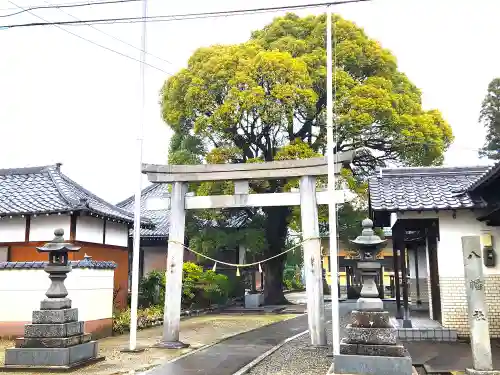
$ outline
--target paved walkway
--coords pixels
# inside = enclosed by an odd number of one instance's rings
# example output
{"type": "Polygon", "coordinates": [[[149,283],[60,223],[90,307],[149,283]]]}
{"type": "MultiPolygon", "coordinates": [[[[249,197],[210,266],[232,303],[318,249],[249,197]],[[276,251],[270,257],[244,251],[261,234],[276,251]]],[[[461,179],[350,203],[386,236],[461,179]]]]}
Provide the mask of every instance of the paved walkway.
{"type": "Polygon", "coordinates": [[[266,327],[259,328],[253,331],[241,334],[223,341],[215,345],[182,358],[174,362],[168,363],[148,372],[147,375],[215,375],[231,375],[282,341],[307,329],[307,316],[303,315],[283,322],[276,323],[266,327]]]}

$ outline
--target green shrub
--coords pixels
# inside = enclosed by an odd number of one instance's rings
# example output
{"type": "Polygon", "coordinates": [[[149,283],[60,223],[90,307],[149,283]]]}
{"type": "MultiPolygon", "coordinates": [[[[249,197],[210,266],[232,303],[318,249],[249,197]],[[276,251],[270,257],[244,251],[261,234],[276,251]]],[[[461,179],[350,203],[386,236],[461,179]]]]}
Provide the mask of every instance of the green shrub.
{"type": "MultiPolygon", "coordinates": [[[[181,303],[184,308],[189,308],[193,306],[207,307],[213,304],[222,304],[226,302],[231,288],[231,284],[225,275],[218,274],[210,270],[205,272],[201,266],[189,262],[183,263],[183,279],[181,303]]],[[[162,272],[152,271],[140,281],[139,290],[139,308],[148,308],[154,306],[164,306],[165,298],[165,273],[162,272]]]]}
{"type": "MultiPolygon", "coordinates": [[[[159,322],[163,319],[163,306],[151,306],[143,309],[138,309],[137,316],[137,328],[142,329],[153,326],[159,322]]],[[[122,334],[130,330],[130,326],[131,318],[131,313],[130,309],[129,309],[113,313],[113,332],[117,334],[122,334]]]]}
{"type": "Polygon", "coordinates": [[[194,306],[203,307],[207,307],[215,303],[221,304],[226,302],[228,298],[228,294],[231,286],[226,275],[217,274],[211,270],[203,271],[203,268],[193,263],[188,262],[184,264],[183,271],[183,280],[182,303],[184,307],[190,307],[194,306]]]}
{"type": "Polygon", "coordinates": [[[304,288],[302,283],[301,281],[301,277],[300,268],[298,267],[288,267],[284,269],[283,278],[283,282],[285,289],[290,290],[300,290],[304,288]]]}
{"type": "Polygon", "coordinates": [[[163,272],[153,271],[149,273],[148,272],[147,276],[141,279],[139,285],[139,291],[138,304],[140,308],[144,308],[156,305],[163,305],[165,297],[165,273],[163,272]]]}

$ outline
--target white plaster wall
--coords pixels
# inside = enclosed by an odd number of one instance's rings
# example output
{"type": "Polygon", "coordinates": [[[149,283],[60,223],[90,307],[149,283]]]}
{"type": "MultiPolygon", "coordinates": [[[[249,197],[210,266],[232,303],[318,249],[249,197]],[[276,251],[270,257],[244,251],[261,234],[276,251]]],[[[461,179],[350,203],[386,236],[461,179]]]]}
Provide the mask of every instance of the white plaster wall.
{"type": "Polygon", "coordinates": [[[26,218],[20,217],[13,217],[12,219],[7,217],[0,220],[0,242],[25,242],[26,222],[26,218]]]}
{"type": "MultiPolygon", "coordinates": [[[[426,279],[428,276],[427,268],[426,249],[425,247],[420,247],[417,249],[418,253],[418,275],[419,279],[426,279]]],[[[410,250],[409,253],[410,278],[414,279],[416,278],[415,265],[415,254],[414,250],[410,250]]]]}
{"type": "Polygon", "coordinates": [[[104,220],[88,216],[77,216],[76,231],[76,237],[75,237],[77,241],[82,241],[101,244],[103,243],[104,225],[104,220]]]}
{"type": "Polygon", "coordinates": [[[108,221],[106,224],[106,229],[105,244],[126,247],[128,246],[128,238],[129,234],[128,227],[126,224],[112,222],[108,221]]]}
{"type": "Polygon", "coordinates": [[[484,275],[496,275],[500,274],[500,267],[499,263],[500,257],[499,249],[497,247],[500,243],[500,228],[490,227],[481,222],[477,221],[476,217],[480,215],[478,211],[462,210],[457,210],[455,219],[451,211],[425,212],[419,214],[416,212],[411,212],[403,214],[398,214],[399,218],[439,218],[439,231],[440,237],[438,245],[438,266],[440,278],[445,277],[464,277],[464,269],[461,238],[463,236],[480,236],[488,232],[493,238],[493,246],[497,253],[497,266],[490,268],[483,265],[484,275]]]}
{"type": "Polygon", "coordinates": [[[153,246],[143,247],[142,249],[144,252],[143,275],[145,276],[152,271],[156,270],[159,271],[165,271],[166,267],[167,257],[167,245],[162,246],[153,246]]]}
{"type": "MultiPolygon", "coordinates": [[[[69,240],[70,234],[70,216],[66,215],[52,215],[48,216],[43,216],[31,217],[30,228],[30,232],[29,237],[30,241],[51,241],[54,237],[54,230],[60,228],[64,229],[64,236],[66,240],[69,240]]],[[[23,240],[24,242],[24,235],[23,240]]]]}
{"type": "MultiPolygon", "coordinates": [[[[1,269],[0,274],[0,317],[0,322],[9,322],[32,321],[32,311],[40,309],[40,301],[45,298],[45,293],[51,284],[46,272],[40,269],[9,270],[1,269]]],[[[74,269],[68,275],[65,284],[69,294],[68,296],[72,301],[72,307],[79,309],[79,320],[84,321],[112,318],[113,302],[113,288],[114,270],[90,269],[74,269]]]]}

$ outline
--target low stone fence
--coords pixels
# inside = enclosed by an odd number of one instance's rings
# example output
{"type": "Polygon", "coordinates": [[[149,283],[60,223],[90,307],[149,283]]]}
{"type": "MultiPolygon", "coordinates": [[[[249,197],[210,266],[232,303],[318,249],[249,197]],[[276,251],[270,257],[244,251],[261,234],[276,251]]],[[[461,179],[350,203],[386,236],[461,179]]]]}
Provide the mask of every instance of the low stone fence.
{"type": "MultiPolygon", "coordinates": [[[[95,339],[112,335],[113,296],[114,284],[114,270],[117,264],[107,261],[94,261],[87,258],[83,260],[70,262],[74,270],[68,274],[65,284],[68,291],[68,296],[72,301],[72,306],[79,309],[79,320],[85,322],[85,332],[91,333],[95,339]]],[[[48,275],[43,269],[47,262],[0,262],[0,338],[10,338],[22,336],[24,332],[24,325],[30,323],[32,319],[32,311],[40,309],[40,301],[45,298],[45,293],[49,287],[50,281],[48,275]]]]}

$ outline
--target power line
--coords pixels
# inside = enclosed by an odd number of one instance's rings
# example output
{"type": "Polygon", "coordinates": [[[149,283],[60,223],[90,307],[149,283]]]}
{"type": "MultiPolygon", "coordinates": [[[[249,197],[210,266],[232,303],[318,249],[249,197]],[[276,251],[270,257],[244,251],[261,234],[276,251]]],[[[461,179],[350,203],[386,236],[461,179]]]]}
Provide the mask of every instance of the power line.
{"type": "Polygon", "coordinates": [[[203,18],[210,18],[234,16],[250,14],[254,14],[287,10],[294,10],[323,7],[333,5],[340,5],[354,3],[368,2],[372,0],[341,0],[341,1],[317,3],[311,3],[299,5],[292,5],[275,7],[243,9],[237,10],[218,11],[194,13],[189,13],[173,15],[138,17],[107,18],[103,19],[94,19],[74,21],[64,21],[28,23],[22,24],[0,25],[0,29],[7,29],[21,27],[30,27],[56,25],[106,24],[123,23],[130,23],[141,22],[145,20],[149,22],[163,22],[198,19],[203,18]]]}
{"type": "MultiPolygon", "coordinates": [[[[142,52],[142,49],[131,44],[115,36],[105,32],[102,30],[92,25],[88,24],[87,25],[87,26],[117,41],[129,46],[142,52]]],[[[158,56],[152,54],[148,52],[145,53],[155,58],[165,62],[165,63],[172,64],[171,62],[158,56]]],[[[81,20],[76,17],[70,13],[62,9],[58,8],[58,10],[68,15],[76,20],[81,20]]],[[[44,1],[45,3],[49,4],[51,3],[45,0],[44,1]]],[[[136,1],[138,0],[134,0],[132,1],[136,1]]]]}
{"type": "MultiPolygon", "coordinates": [[[[79,35],[63,28],[54,23],[53,27],[54,26],[63,31],[85,41],[119,55],[126,58],[133,60],[137,62],[143,63],[143,62],[138,59],[105,46],[86,38],[79,35]]],[[[148,63],[144,63],[145,65],[169,75],[173,75],[172,74],[162,69],[148,63]]],[[[27,12],[40,19],[46,22],[51,22],[37,15],[31,11],[27,11],[27,12]]],[[[24,9],[10,0],[9,1],[10,3],[16,6],[21,9],[24,9]]]]}
{"type": "Polygon", "coordinates": [[[92,6],[97,5],[106,5],[122,3],[136,2],[141,0],[104,0],[106,1],[90,2],[84,2],[68,4],[52,4],[45,6],[30,6],[22,9],[16,12],[4,15],[0,15],[0,17],[9,17],[39,9],[54,9],[80,7],[92,6]]]}

